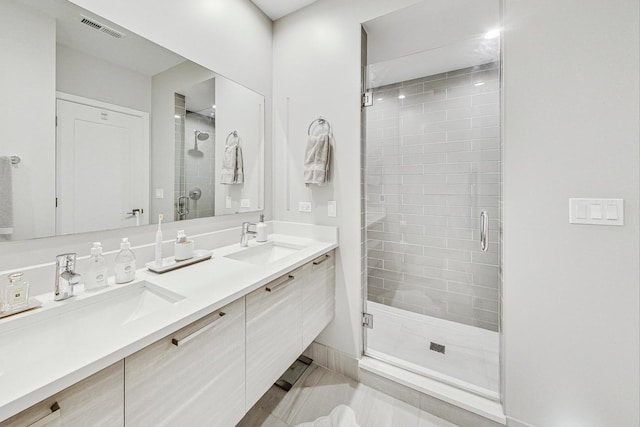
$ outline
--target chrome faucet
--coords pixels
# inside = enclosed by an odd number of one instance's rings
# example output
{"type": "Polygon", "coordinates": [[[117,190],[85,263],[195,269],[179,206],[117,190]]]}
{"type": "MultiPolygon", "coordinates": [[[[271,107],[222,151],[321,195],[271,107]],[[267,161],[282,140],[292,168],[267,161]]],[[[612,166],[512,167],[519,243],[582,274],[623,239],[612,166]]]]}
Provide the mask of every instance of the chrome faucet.
{"type": "Polygon", "coordinates": [[[56,275],[54,289],[54,300],[57,301],[68,299],[74,295],[74,286],[80,282],[81,275],[74,271],[76,264],[76,253],[67,253],[67,254],[56,255],[56,275]]]}
{"type": "Polygon", "coordinates": [[[247,247],[248,243],[249,235],[256,235],[258,231],[251,231],[248,227],[252,226],[256,227],[256,223],[244,222],[242,224],[242,228],[240,244],[241,247],[247,247]]]}

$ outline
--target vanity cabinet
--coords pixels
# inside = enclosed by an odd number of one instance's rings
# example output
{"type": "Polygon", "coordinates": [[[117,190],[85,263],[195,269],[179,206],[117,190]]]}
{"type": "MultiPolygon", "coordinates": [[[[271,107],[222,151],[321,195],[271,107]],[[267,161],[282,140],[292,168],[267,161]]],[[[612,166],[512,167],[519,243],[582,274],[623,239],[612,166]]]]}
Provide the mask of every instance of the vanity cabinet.
{"type": "Polygon", "coordinates": [[[302,330],[302,342],[303,350],[309,346],[313,340],[317,337],[333,318],[335,313],[335,257],[333,251],[312,261],[304,266],[304,280],[302,292],[303,296],[302,305],[303,309],[302,330]]]}
{"type": "Polygon", "coordinates": [[[302,298],[303,268],[299,268],[254,291],[246,296],[246,348],[247,352],[246,369],[246,410],[250,409],[302,352],[302,298]]]}
{"type": "Polygon", "coordinates": [[[123,426],[124,418],[124,362],[120,361],[25,410],[0,423],[0,427],[23,427],[27,426],[38,427],[84,427],[88,426],[119,427],[123,426]]]}
{"type": "Polygon", "coordinates": [[[245,302],[243,297],[126,358],[125,363],[125,425],[130,426],[160,426],[235,425],[245,414],[245,302]]]}

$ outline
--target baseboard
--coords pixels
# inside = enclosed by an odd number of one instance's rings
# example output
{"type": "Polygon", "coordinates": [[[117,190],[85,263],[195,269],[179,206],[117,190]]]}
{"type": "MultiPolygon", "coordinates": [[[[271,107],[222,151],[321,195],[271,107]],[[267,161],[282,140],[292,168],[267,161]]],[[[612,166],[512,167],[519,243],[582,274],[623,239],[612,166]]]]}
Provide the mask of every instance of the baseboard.
{"type": "Polygon", "coordinates": [[[358,359],[353,358],[333,348],[313,341],[303,353],[303,355],[312,359],[317,364],[332,371],[339,373],[358,382],[358,377],[359,363],[358,359]]]}

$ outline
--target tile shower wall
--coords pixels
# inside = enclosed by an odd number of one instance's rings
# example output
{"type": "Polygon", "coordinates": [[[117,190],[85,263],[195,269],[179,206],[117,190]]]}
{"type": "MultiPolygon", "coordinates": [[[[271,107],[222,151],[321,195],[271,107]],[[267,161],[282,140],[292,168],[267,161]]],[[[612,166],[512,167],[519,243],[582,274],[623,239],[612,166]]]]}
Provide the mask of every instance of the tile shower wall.
{"type": "Polygon", "coordinates": [[[174,118],[175,158],[174,181],[174,221],[180,220],[178,213],[178,199],[182,194],[182,190],[185,184],[184,179],[185,166],[184,163],[185,141],[185,131],[186,103],[185,96],[175,92],[174,97],[175,110],[174,113],[174,118]]]}
{"type": "Polygon", "coordinates": [[[184,157],[186,184],[187,193],[194,188],[200,188],[202,197],[198,200],[190,200],[190,208],[189,219],[196,218],[209,217],[214,215],[214,209],[215,199],[214,195],[215,187],[214,179],[215,151],[215,119],[187,111],[185,129],[185,146],[184,157]],[[209,134],[209,138],[204,141],[198,141],[196,150],[194,130],[209,134]]]}
{"type": "Polygon", "coordinates": [[[367,144],[366,151],[367,265],[368,299],[411,311],[497,331],[499,326],[499,214],[501,160],[499,118],[499,72],[497,63],[490,63],[381,87],[374,89],[374,105],[366,109],[367,144]],[[489,250],[484,254],[479,248],[479,217],[482,209],[487,210],[490,217],[489,250]]]}

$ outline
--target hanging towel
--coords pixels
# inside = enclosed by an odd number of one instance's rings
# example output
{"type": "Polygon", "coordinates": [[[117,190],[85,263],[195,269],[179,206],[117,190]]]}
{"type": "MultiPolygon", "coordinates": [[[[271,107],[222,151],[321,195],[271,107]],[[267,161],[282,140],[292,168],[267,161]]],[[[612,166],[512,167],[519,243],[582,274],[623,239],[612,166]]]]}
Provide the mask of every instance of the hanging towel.
{"type": "Polygon", "coordinates": [[[348,406],[341,404],[334,408],[329,415],[321,417],[312,422],[308,422],[296,425],[296,427],[358,427],[356,416],[352,409],[348,406]]]}
{"type": "Polygon", "coordinates": [[[235,140],[225,146],[222,163],[221,184],[240,184],[244,182],[243,161],[242,149],[238,137],[235,140]]]}
{"type": "Polygon", "coordinates": [[[9,240],[13,232],[13,206],[12,183],[12,166],[10,157],[0,156],[0,240],[9,240]]]}
{"type": "Polygon", "coordinates": [[[329,133],[318,135],[309,135],[306,148],[304,167],[304,183],[308,186],[312,184],[319,185],[327,184],[330,170],[331,152],[331,143],[329,133]]]}

